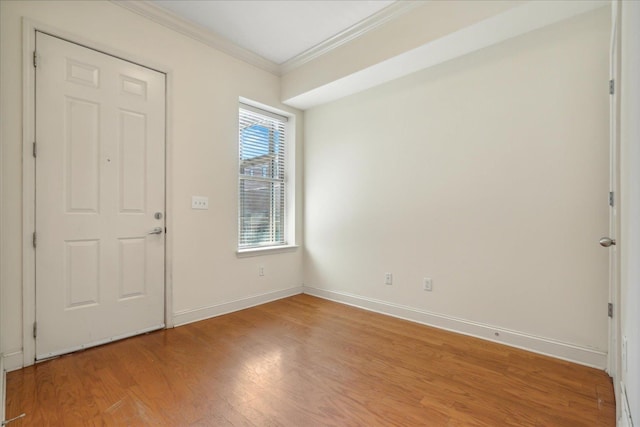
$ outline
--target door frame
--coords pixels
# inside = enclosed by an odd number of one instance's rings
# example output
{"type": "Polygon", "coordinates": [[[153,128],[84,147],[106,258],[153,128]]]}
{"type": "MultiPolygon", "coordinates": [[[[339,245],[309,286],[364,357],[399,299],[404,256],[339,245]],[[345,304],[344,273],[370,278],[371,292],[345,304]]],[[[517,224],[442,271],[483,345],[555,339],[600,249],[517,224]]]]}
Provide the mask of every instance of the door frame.
{"type": "Polygon", "coordinates": [[[36,317],[36,284],[35,271],[36,267],[35,252],[32,243],[33,233],[35,229],[35,196],[36,192],[35,171],[35,159],[33,155],[33,145],[36,125],[35,116],[36,99],[35,86],[35,71],[33,64],[36,39],[36,30],[50,35],[165,74],[165,199],[165,226],[169,232],[165,234],[165,277],[164,290],[165,294],[164,309],[165,328],[174,327],[172,289],[173,232],[172,189],[168,184],[172,176],[172,113],[171,106],[172,70],[166,64],[162,64],[140,55],[124,51],[51,26],[22,17],[23,85],[23,104],[22,143],[23,147],[22,170],[22,235],[22,288],[23,366],[33,365],[35,361],[35,339],[33,335],[33,327],[36,317]]]}
{"type": "MultiPolygon", "coordinates": [[[[614,0],[610,4],[611,16],[611,33],[609,59],[609,79],[614,81],[614,91],[609,96],[609,191],[613,192],[614,198],[613,206],[609,205],[609,225],[608,236],[614,239],[619,243],[620,237],[620,226],[621,222],[619,205],[620,201],[619,175],[620,167],[619,122],[620,100],[619,92],[620,88],[620,8],[618,2],[614,0]]],[[[617,384],[620,372],[621,343],[620,328],[620,278],[620,252],[617,245],[606,249],[609,254],[609,301],[613,306],[613,315],[608,318],[609,327],[607,372],[613,379],[616,402],[619,402],[619,388],[617,384]]],[[[616,408],[619,412],[619,404],[616,408]]]]}
{"type": "Polygon", "coordinates": [[[609,332],[607,374],[612,378],[616,404],[616,420],[620,420],[622,405],[621,401],[622,357],[622,307],[621,292],[622,288],[621,261],[622,257],[620,245],[622,217],[621,202],[622,194],[620,186],[621,150],[620,140],[621,82],[621,60],[622,56],[621,45],[621,5],[620,0],[612,0],[610,5],[611,11],[611,35],[609,73],[609,78],[614,81],[614,91],[609,97],[609,136],[610,152],[609,156],[610,168],[610,191],[614,191],[614,203],[609,209],[609,236],[616,239],[617,245],[609,249],[609,301],[613,306],[613,316],[609,318],[609,332]]]}

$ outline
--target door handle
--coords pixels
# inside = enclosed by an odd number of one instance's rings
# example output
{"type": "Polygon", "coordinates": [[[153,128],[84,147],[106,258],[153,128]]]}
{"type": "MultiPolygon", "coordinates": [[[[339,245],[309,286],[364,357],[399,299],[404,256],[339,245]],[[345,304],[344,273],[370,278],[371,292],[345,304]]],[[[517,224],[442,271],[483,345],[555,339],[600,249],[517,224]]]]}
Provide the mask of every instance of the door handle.
{"type": "Polygon", "coordinates": [[[163,230],[162,227],[155,227],[153,230],[146,234],[150,235],[157,234],[162,234],[163,230]]]}
{"type": "Polygon", "coordinates": [[[599,240],[599,244],[604,247],[609,247],[613,245],[616,245],[616,240],[608,237],[604,237],[599,240]]]}

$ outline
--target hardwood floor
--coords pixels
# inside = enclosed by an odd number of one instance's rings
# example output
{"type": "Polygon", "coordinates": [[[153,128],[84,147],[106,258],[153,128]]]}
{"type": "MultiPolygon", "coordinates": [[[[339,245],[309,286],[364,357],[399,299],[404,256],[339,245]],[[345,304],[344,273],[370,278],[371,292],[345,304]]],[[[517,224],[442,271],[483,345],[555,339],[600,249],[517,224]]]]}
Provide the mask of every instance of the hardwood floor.
{"type": "Polygon", "coordinates": [[[565,426],[615,426],[614,394],[609,377],[602,371],[377,314],[305,295],[299,295],[264,305],[169,330],[160,331],[80,352],[7,374],[7,419],[27,413],[9,426],[73,426],[80,425],[153,426],[565,426]]]}

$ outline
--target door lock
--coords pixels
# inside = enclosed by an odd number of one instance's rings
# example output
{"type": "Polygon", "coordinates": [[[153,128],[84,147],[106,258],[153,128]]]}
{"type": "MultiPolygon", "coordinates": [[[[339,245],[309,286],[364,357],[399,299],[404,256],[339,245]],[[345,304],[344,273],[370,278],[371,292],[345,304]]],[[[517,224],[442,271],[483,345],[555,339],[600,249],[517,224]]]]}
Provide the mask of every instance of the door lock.
{"type": "Polygon", "coordinates": [[[599,244],[604,247],[609,247],[613,245],[616,245],[616,240],[608,237],[604,237],[599,240],[599,244]]]}

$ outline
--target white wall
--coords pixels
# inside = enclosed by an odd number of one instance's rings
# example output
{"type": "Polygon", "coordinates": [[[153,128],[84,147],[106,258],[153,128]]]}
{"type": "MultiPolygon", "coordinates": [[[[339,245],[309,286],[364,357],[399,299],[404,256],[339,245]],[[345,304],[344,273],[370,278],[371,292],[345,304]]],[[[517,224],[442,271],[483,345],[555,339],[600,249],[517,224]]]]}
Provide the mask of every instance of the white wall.
{"type": "Polygon", "coordinates": [[[622,44],[621,70],[622,80],[620,85],[621,103],[621,167],[620,173],[621,205],[621,281],[621,298],[622,334],[627,340],[626,367],[624,362],[619,376],[626,389],[632,419],[638,424],[640,420],[640,267],[640,193],[640,33],[638,25],[640,21],[640,2],[623,1],[622,6],[621,40],[622,44]]]}
{"type": "Polygon", "coordinates": [[[282,77],[282,99],[287,100],[393,57],[410,50],[434,41],[456,31],[513,8],[521,4],[522,0],[447,0],[449,1],[414,2],[407,11],[388,22],[361,35],[350,42],[341,45],[324,54],[285,73],[282,77]]]}
{"type": "MultiPolygon", "coordinates": [[[[2,256],[0,268],[2,340],[0,350],[9,355],[12,368],[19,361],[22,348],[22,201],[22,16],[58,29],[129,58],[160,65],[169,71],[169,150],[168,213],[173,291],[173,311],[178,322],[201,318],[227,308],[237,308],[243,304],[216,307],[222,304],[284,289],[299,290],[302,282],[302,251],[241,259],[236,258],[237,208],[237,100],[241,96],[297,114],[298,132],[297,144],[298,163],[301,168],[303,114],[279,103],[280,83],[277,77],[156,24],[112,3],[104,1],[1,1],[0,5],[1,43],[0,105],[2,154],[2,189],[1,234],[2,256]],[[191,195],[209,196],[209,211],[195,211],[190,209],[191,195]],[[265,266],[265,277],[258,278],[257,263],[265,266]]],[[[301,173],[294,178],[298,191],[297,212],[301,212],[301,173]]],[[[302,243],[302,219],[299,214],[297,220],[298,243],[302,243]]]]}
{"type": "Polygon", "coordinates": [[[603,8],[350,97],[305,112],[305,284],[311,292],[405,316],[426,312],[426,321],[471,333],[501,331],[507,342],[604,368],[606,362],[608,273],[607,254],[596,242],[608,231],[608,96],[606,88],[608,64],[609,9],[603,8]],[[429,293],[422,290],[422,277],[434,278],[434,291],[429,293]],[[383,285],[384,272],[393,272],[393,286],[383,285]]]}
{"type": "MultiPolygon", "coordinates": [[[[602,367],[606,349],[607,253],[595,244],[607,231],[607,94],[608,10],[601,9],[308,112],[305,184],[307,234],[304,283],[311,289],[335,291],[332,295],[357,295],[356,301],[378,300],[382,307],[408,308],[449,320],[449,327],[472,325],[500,332],[505,342],[602,367]],[[434,292],[420,290],[424,276],[434,278],[434,292]],[[394,272],[394,285],[383,286],[383,273],[394,272]]],[[[0,111],[1,173],[0,351],[19,357],[22,349],[22,255],[21,16],[60,29],[128,57],[161,65],[169,71],[170,157],[169,205],[174,316],[180,323],[260,300],[250,297],[298,287],[302,282],[302,251],[243,259],[236,258],[236,102],[239,95],[298,114],[298,166],[302,166],[302,114],[280,104],[280,79],[104,1],[4,2],[0,3],[0,111]],[[191,211],[190,195],[209,195],[210,211],[191,211]],[[257,264],[265,265],[266,276],[258,279],[257,264]]],[[[366,48],[356,43],[322,59],[323,79],[340,69],[341,53],[366,48]]],[[[301,173],[297,175],[297,243],[302,244],[301,173]]],[[[316,84],[304,67],[288,77],[299,84],[316,84]]],[[[499,10],[517,3],[483,2],[499,10]]]]}

